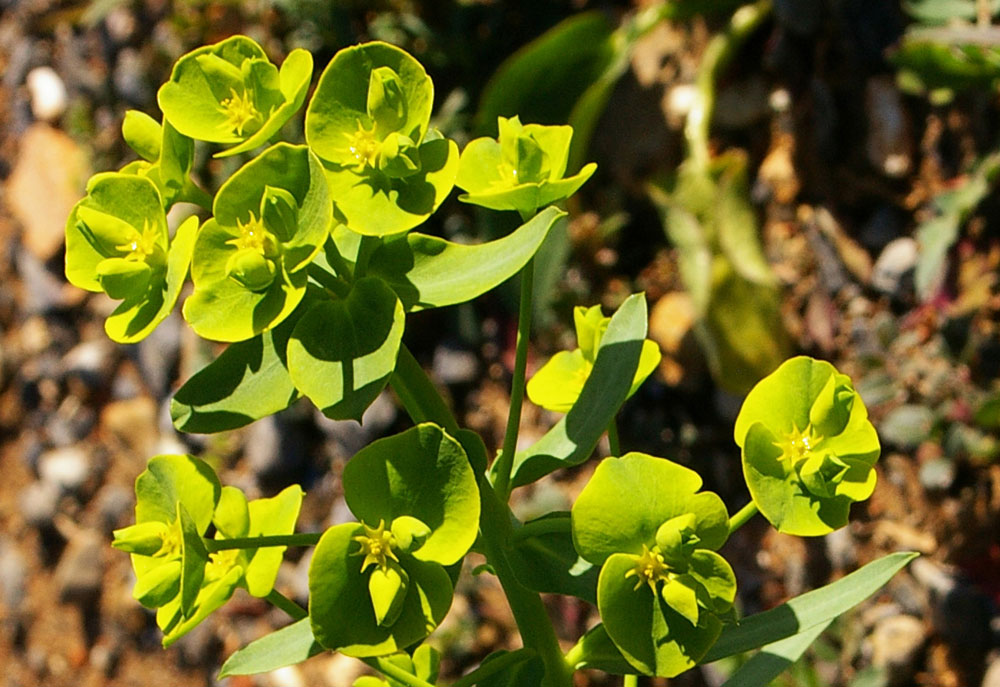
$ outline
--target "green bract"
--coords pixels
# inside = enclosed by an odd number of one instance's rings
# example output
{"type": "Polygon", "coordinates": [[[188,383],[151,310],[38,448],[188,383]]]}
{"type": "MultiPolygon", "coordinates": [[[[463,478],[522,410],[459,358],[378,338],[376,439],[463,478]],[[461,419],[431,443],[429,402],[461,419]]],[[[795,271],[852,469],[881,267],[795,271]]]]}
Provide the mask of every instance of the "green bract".
{"type": "Polygon", "coordinates": [[[307,277],[306,268],[319,251],[329,234],[332,212],[329,194],[319,161],[306,147],[280,143],[270,148],[238,170],[220,189],[213,205],[214,217],[205,223],[198,235],[192,269],[195,291],[183,306],[185,317],[200,337],[222,341],[238,341],[247,339],[278,324],[292,312],[305,295],[307,277]]]}
{"type": "MultiPolygon", "coordinates": [[[[286,546],[272,546],[267,548],[235,549],[223,549],[209,554],[201,585],[189,613],[183,613],[178,598],[163,604],[157,612],[157,622],[165,634],[162,644],[169,646],[220,607],[232,596],[237,587],[243,587],[254,597],[265,597],[272,591],[286,546]]],[[[292,485],[272,498],[257,499],[249,502],[241,491],[232,487],[223,487],[212,519],[216,529],[215,541],[222,543],[231,538],[255,537],[292,534],[304,494],[298,485],[292,485]]]]}
{"type": "Polygon", "coordinates": [[[874,489],[876,476],[873,466],[880,453],[879,441],[861,398],[853,388],[850,378],[840,373],[829,363],[806,357],[796,357],[786,362],[756,385],[748,394],[735,425],[735,440],[742,448],[743,470],[752,497],[762,514],[780,531],[801,536],[822,535],[847,524],[851,502],[868,499],[874,489]]]}
{"type": "Polygon", "coordinates": [[[462,152],[455,184],[467,192],[458,198],[463,201],[496,210],[518,210],[524,217],[533,214],[537,209],[567,198],[577,191],[596,169],[596,163],[588,163],[575,175],[564,178],[573,130],[571,126],[547,126],[535,124],[522,125],[517,116],[509,119],[498,117],[499,139],[481,138],[471,141],[462,152]]]}
{"type": "Polygon", "coordinates": [[[123,167],[120,172],[147,177],[155,184],[161,195],[164,206],[168,209],[175,201],[198,199],[203,192],[194,186],[189,176],[193,161],[194,145],[191,139],[181,134],[166,121],[161,125],[146,114],[130,109],[125,115],[122,126],[122,132],[126,142],[142,158],[123,167]]]}
{"type": "Polygon", "coordinates": [[[379,41],[346,48],[337,53],[323,72],[306,113],[305,132],[308,144],[323,161],[340,221],[357,233],[380,236],[406,231],[420,224],[435,210],[452,189],[458,166],[457,144],[428,129],[433,97],[433,84],[421,65],[403,50],[379,41]]]}
{"type": "MultiPolygon", "coordinates": [[[[568,412],[577,401],[596,361],[598,349],[611,318],[603,315],[598,304],[589,308],[577,307],[574,311],[574,320],[579,348],[572,351],[560,351],[544,364],[527,383],[526,391],[529,399],[538,406],[557,412],[568,412]]],[[[650,340],[644,340],[638,364],[628,396],[630,397],[656,368],[661,360],[661,353],[657,344],[650,340]]]]}
{"type": "MultiPolygon", "coordinates": [[[[203,462],[188,455],[161,455],[150,459],[147,468],[136,480],[136,524],[115,532],[113,546],[131,554],[136,580],[132,595],[144,605],[151,608],[170,606],[178,617],[190,617],[194,614],[198,595],[204,581],[209,555],[201,538],[211,522],[222,489],[213,470],[203,462]]],[[[157,619],[162,629],[169,630],[158,613],[157,619]]]]}
{"type": "Polygon", "coordinates": [[[376,441],[357,454],[346,466],[343,478],[346,502],[361,522],[334,526],[325,533],[318,544],[310,566],[310,615],[314,636],[322,646],[356,656],[388,655],[424,639],[441,621],[451,604],[452,582],[444,567],[459,562],[474,542],[478,528],[480,505],[475,476],[463,447],[435,424],[422,424],[399,435],[376,441]]]}
{"type": "Polygon", "coordinates": [[[598,467],[572,508],[572,529],[575,546],[584,559],[601,567],[596,600],[607,634],[631,665],[644,674],[671,677],[695,665],[713,644],[723,628],[719,617],[730,612],[737,587],[731,566],[715,552],[728,537],[728,514],[720,498],[711,492],[697,492],[703,482],[697,473],[664,459],[631,452],[620,458],[607,458],[598,467]]]}
{"type": "Polygon", "coordinates": [[[71,283],[86,290],[106,293],[112,298],[123,301],[107,319],[105,327],[110,338],[123,343],[133,343],[146,337],[169,313],[175,304],[188,271],[198,223],[196,217],[189,218],[179,227],[173,240],[169,240],[167,223],[161,196],[155,184],[147,178],[120,173],[94,175],[88,184],[87,195],[74,206],[66,224],[66,275],[71,283]]]}
{"type": "Polygon", "coordinates": [[[176,130],[191,138],[233,146],[217,155],[232,155],[251,150],[266,143],[301,106],[304,101],[311,78],[313,65],[310,53],[301,49],[292,50],[279,70],[268,59],[262,48],[247,36],[234,36],[216,44],[199,48],[181,57],[173,68],[170,80],[160,88],[157,99],[164,116],[176,130]]]}

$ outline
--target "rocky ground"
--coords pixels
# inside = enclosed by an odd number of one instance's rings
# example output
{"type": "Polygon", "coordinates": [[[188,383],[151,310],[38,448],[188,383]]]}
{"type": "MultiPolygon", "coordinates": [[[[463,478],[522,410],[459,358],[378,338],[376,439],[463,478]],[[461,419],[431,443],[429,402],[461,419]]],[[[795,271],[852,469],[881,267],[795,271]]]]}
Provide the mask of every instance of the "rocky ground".
{"type": "MultiPolygon", "coordinates": [[[[107,340],[101,325],[113,304],[70,287],[62,277],[63,222],[90,172],[118,167],[128,159],[117,129],[128,106],[155,114],[154,94],[176,56],[196,45],[239,31],[250,32],[275,54],[300,44],[329,56],[337,46],[366,37],[397,38],[442,73],[438,97],[457,94],[456,132],[470,116],[475,92],[502,57],[584,3],[553,3],[543,16],[468,3],[458,16],[483,28],[481,72],[449,62],[438,47],[454,36],[434,4],[388,3],[323,12],[307,2],[222,2],[0,0],[0,495],[0,680],[3,685],[210,685],[227,654],[287,620],[257,600],[241,595],[166,652],[151,616],[132,600],[129,560],[109,547],[112,530],[131,522],[133,481],[151,454],[195,452],[250,495],[268,495],[296,480],[308,491],[299,530],[316,531],[349,517],[340,492],[339,467],[365,443],[407,423],[387,393],[367,413],[363,424],[328,421],[305,404],[236,432],[210,436],[176,434],[169,417],[170,392],[217,353],[174,315],[143,343],[123,348],[107,340]]],[[[832,360],[856,379],[884,442],[877,491],[845,530],[808,542],[777,534],[759,517],[729,542],[724,552],[736,567],[744,612],[755,612],[828,581],[892,550],[916,550],[924,554],[874,598],[839,621],[782,684],[996,686],[1000,684],[1000,420],[997,270],[1000,259],[994,198],[988,197],[951,254],[947,283],[931,301],[917,298],[912,275],[919,253],[913,233],[934,194],[961,183],[972,162],[995,147],[996,95],[936,107],[899,94],[881,56],[902,18],[893,3],[840,3],[839,26],[825,30],[786,7],[723,86],[717,145],[748,148],[766,252],[781,284],[783,322],[796,349],[832,360]]],[[[533,366],[568,341],[570,304],[601,302],[611,309],[631,290],[646,290],[651,306],[651,333],[668,355],[659,373],[626,407],[621,420],[622,444],[696,466],[733,509],[747,501],[730,432],[740,399],[716,388],[693,336],[690,303],[680,287],[676,257],[641,189],[641,176],[656,166],[679,163],[679,128],[671,92],[689,76],[708,29],[697,21],[691,29],[658,29],[640,46],[592,147],[603,172],[583,194],[570,227],[573,257],[533,353],[533,366]]],[[[407,330],[408,343],[454,401],[465,422],[496,446],[503,429],[515,323],[502,292],[468,309],[415,316],[407,330]]],[[[489,575],[464,575],[448,619],[431,639],[445,654],[444,676],[454,677],[490,651],[519,643],[500,589],[489,575]]],[[[229,685],[348,687],[362,668],[354,660],[329,654],[268,675],[222,681],[229,685]]],[[[592,466],[522,489],[515,506],[521,516],[568,508],[592,466]]],[[[568,644],[597,617],[583,602],[552,597],[549,607],[568,644]]],[[[304,603],[308,555],[291,549],[279,575],[278,588],[304,603]]],[[[521,439],[540,436],[556,417],[528,406],[521,439]]],[[[709,666],[669,684],[718,685],[722,672],[709,666]]],[[[207,164],[201,181],[211,187],[226,170],[207,164]]],[[[461,224],[471,217],[454,203],[444,213],[461,224]]],[[[579,685],[615,684],[595,674],[581,676],[579,685]]]]}

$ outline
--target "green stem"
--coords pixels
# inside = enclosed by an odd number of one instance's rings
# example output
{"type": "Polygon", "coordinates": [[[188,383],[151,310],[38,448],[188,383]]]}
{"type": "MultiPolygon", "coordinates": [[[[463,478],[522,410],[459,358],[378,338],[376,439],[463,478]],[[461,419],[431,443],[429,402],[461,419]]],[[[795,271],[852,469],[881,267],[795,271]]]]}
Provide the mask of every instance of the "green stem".
{"type": "Polygon", "coordinates": [[[623,687],[638,687],[638,675],[624,675],[623,678],[623,687]]]}
{"type": "Polygon", "coordinates": [[[525,655],[522,653],[511,651],[497,658],[491,660],[465,675],[450,685],[450,687],[472,687],[478,683],[512,665],[525,660],[525,655]]]}
{"type": "Polygon", "coordinates": [[[307,610],[303,608],[295,602],[286,597],[275,589],[272,589],[270,593],[264,598],[269,602],[276,607],[286,612],[293,620],[298,621],[308,616],[307,610]]]}
{"type": "Polygon", "coordinates": [[[727,30],[715,36],[704,50],[695,84],[695,96],[688,114],[684,133],[689,149],[689,158],[696,167],[705,170],[710,160],[709,147],[709,131],[716,100],[716,83],[722,71],[734,57],[744,42],[770,14],[772,7],[771,0],[759,0],[754,3],[739,8],[732,16],[727,30]]]}
{"type": "Polygon", "coordinates": [[[563,517],[552,517],[548,518],[543,518],[526,523],[520,527],[513,530],[512,535],[512,541],[515,542],[523,540],[533,536],[556,533],[567,533],[571,531],[571,522],[569,518],[563,517]]]}
{"type": "Polygon", "coordinates": [[[196,185],[189,179],[187,179],[178,195],[178,200],[195,204],[211,213],[214,200],[213,196],[196,185]]]}
{"type": "Polygon", "coordinates": [[[523,399],[526,382],[525,377],[532,309],[534,262],[533,257],[522,270],[515,362],[511,387],[511,394],[508,420],[501,452],[496,461],[494,485],[500,498],[506,501],[510,493],[510,478],[516,451],[523,399]]]}
{"type": "Polygon", "coordinates": [[[313,263],[308,266],[308,273],[311,278],[338,297],[343,298],[349,294],[350,290],[350,285],[341,278],[330,273],[318,264],[313,263]]]}
{"type": "Polygon", "coordinates": [[[564,659],[552,624],[539,594],[528,589],[519,582],[507,557],[507,553],[513,533],[511,512],[506,502],[501,500],[485,478],[480,481],[482,502],[481,533],[483,549],[488,562],[496,573],[507,598],[525,647],[535,650],[545,665],[546,687],[570,687],[572,683],[572,670],[564,659]]]}
{"type": "MultiPolygon", "coordinates": [[[[524,644],[538,653],[546,668],[546,687],[572,687],[572,671],[564,660],[554,629],[539,595],[520,585],[506,556],[513,532],[512,515],[506,502],[499,499],[493,487],[485,478],[480,478],[480,489],[482,505],[480,528],[482,547],[488,563],[496,573],[506,595],[524,644]]],[[[413,422],[435,421],[450,432],[458,429],[457,423],[447,406],[422,368],[405,347],[401,347],[396,369],[390,381],[413,422]]]]}
{"type": "Polygon", "coordinates": [[[610,455],[616,457],[621,457],[621,450],[620,441],[616,419],[612,418],[607,430],[608,434],[609,447],[610,455]]]}
{"type": "Polygon", "coordinates": [[[740,528],[759,511],[755,502],[751,501],[731,517],[729,523],[729,531],[730,535],[740,528]]]}
{"type": "Polygon", "coordinates": [[[390,379],[390,384],[402,403],[405,409],[415,423],[434,422],[441,426],[450,434],[455,435],[459,429],[458,423],[451,411],[423,369],[405,344],[401,344],[394,373],[390,379]]]}
{"type": "Polygon", "coordinates": [[[206,549],[210,552],[215,552],[223,550],[240,549],[254,549],[263,547],[286,546],[313,546],[317,544],[323,533],[300,533],[298,534],[280,535],[219,539],[204,539],[206,549]]]}
{"type": "Polygon", "coordinates": [[[376,670],[397,681],[410,687],[435,687],[432,684],[410,673],[396,665],[386,658],[364,658],[360,659],[376,670]]]}

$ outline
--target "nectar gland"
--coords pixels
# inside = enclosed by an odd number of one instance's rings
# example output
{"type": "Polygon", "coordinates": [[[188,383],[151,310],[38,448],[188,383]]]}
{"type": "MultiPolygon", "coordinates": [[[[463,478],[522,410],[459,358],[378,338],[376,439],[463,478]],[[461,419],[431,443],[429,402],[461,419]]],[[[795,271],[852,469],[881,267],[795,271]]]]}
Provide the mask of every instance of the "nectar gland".
{"type": "Polygon", "coordinates": [[[649,585],[655,596],[658,582],[671,580],[671,570],[656,546],[651,549],[643,543],[643,553],[637,557],[634,568],[625,574],[626,579],[635,576],[637,580],[633,591],[638,590],[644,583],[649,585]]]}
{"type": "Polygon", "coordinates": [[[248,124],[256,120],[260,121],[261,117],[253,102],[252,93],[245,88],[241,97],[234,88],[230,88],[231,97],[223,99],[220,103],[222,110],[226,117],[227,126],[234,131],[236,135],[242,137],[248,124]]]}
{"type": "Polygon", "coordinates": [[[361,572],[366,571],[370,565],[377,565],[381,570],[386,570],[389,565],[389,559],[398,562],[398,558],[393,550],[394,538],[390,530],[386,529],[384,520],[380,520],[378,527],[372,528],[362,522],[365,534],[351,537],[361,545],[361,549],[351,555],[358,556],[363,555],[364,559],[361,568],[361,572]]]}

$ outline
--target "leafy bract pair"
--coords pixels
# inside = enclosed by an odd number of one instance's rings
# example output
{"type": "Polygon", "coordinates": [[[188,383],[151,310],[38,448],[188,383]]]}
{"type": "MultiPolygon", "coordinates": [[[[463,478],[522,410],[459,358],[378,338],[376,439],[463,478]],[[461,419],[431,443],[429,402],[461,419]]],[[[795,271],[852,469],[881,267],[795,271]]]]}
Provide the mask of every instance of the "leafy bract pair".
{"type": "Polygon", "coordinates": [[[802,536],[824,535],[847,524],[851,504],[868,498],[875,488],[876,476],[873,466],[880,453],[879,441],[864,404],[848,377],[840,373],[829,363],[802,356],[787,361],[750,391],[736,421],[734,432],[736,442],[742,449],[743,472],[752,497],[761,512],[779,531],[802,536]]]}
{"type": "MultiPolygon", "coordinates": [[[[600,344],[612,318],[604,316],[598,304],[589,308],[578,307],[573,311],[578,347],[572,351],[560,351],[545,363],[529,380],[526,387],[528,398],[534,403],[548,410],[567,413],[577,401],[593,369],[600,344]]],[[[648,339],[643,341],[640,357],[628,395],[630,397],[656,368],[661,358],[660,346],[648,339]]]]}
{"type": "Polygon", "coordinates": [[[136,480],[136,524],[115,532],[113,546],[131,554],[136,580],[132,595],[145,606],[157,609],[156,621],[164,633],[164,646],[173,643],[227,601],[238,587],[244,587],[252,596],[265,597],[271,593],[285,547],[229,549],[225,547],[227,539],[290,534],[294,529],[302,499],[302,490],[295,484],[274,497],[248,501],[239,489],[221,486],[213,470],[201,460],[185,455],[161,455],[150,459],[147,468],[136,480]],[[213,541],[202,538],[211,524],[216,531],[213,541]]]}
{"type": "Polygon", "coordinates": [[[603,460],[571,509],[573,541],[582,558],[601,567],[596,598],[605,630],[628,663],[643,674],[671,677],[694,666],[715,642],[722,629],[722,618],[729,616],[737,586],[731,566],[715,551],[727,540],[729,519],[725,506],[716,494],[698,491],[703,483],[697,473],[664,459],[633,452],[622,457],[603,460]]]}
{"type": "Polygon", "coordinates": [[[476,479],[463,446],[435,424],[425,423],[392,437],[375,441],[355,455],[343,470],[345,501],[361,522],[338,524],[325,532],[316,547],[309,571],[310,598],[309,615],[315,640],[324,647],[358,657],[388,655],[423,640],[442,620],[451,605],[453,582],[446,567],[459,563],[477,538],[480,505],[476,479]]]}
{"type": "Polygon", "coordinates": [[[106,320],[105,329],[110,338],[123,343],[131,343],[143,339],[169,314],[176,302],[189,268],[198,224],[196,216],[182,223],[171,241],[161,192],[149,177],[122,173],[96,174],[88,183],[87,195],[75,205],[67,221],[66,232],[66,275],[71,284],[90,291],[107,293],[111,298],[123,301],[106,320]]]}

